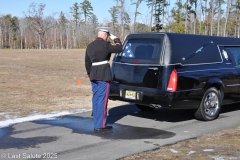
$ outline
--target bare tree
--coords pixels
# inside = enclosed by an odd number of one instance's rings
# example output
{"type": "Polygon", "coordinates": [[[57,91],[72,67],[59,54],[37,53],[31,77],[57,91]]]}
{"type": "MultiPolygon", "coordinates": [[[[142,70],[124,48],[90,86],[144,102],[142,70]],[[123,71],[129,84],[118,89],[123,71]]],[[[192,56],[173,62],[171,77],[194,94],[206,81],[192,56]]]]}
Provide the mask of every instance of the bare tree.
{"type": "Polygon", "coordinates": [[[217,36],[221,35],[220,34],[220,25],[222,10],[222,4],[226,3],[223,1],[225,0],[218,0],[216,1],[218,8],[218,12],[217,25],[217,36]]]}
{"type": "Polygon", "coordinates": [[[147,2],[148,7],[151,7],[151,12],[150,10],[151,14],[150,19],[149,29],[150,33],[152,29],[152,23],[154,8],[156,0],[146,0],[147,2]]]}
{"type": "Polygon", "coordinates": [[[232,20],[234,25],[234,33],[235,31],[234,36],[235,37],[239,38],[239,33],[240,35],[239,30],[239,23],[240,17],[239,19],[240,13],[240,0],[235,0],[232,5],[233,12],[231,13],[233,14],[232,17],[232,18],[235,17],[235,18],[236,19],[232,20]]]}
{"type": "Polygon", "coordinates": [[[210,25],[210,34],[212,37],[213,33],[213,29],[214,15],[214,0],[211,0],[211,4],[210,8],[211,12],[210,25]]]}
{"type": "Polygon", "coordinates": [[[224,28],[224,34],[222,35],[227,36],[227,26],[229,18],[230,9],[232,1],[233,0],[228,0],[226,13],[226,17],[225,20],[226,18],[224,28]]]}
{"type": "Polygon", "coordinates": [[[3,17],[0,17],[0,48],[3,48],[3,17]]]}
{"type": "Polygon", "coordinates": [[[26,40],[26,35],[24,33],[28,25],[28,20],[26,18],[22,18],[20,21],[19,25],[20,33],[20,45],[21,49],[25,48],[26,40]],[[23,35],[25,35],[24,38],[24,42],[23,40],[23,35]],[[24,46],[23,44],[24,43],[24,46]]]}
{"type": "Polygon", "coordinates": [[[207,10],[208,10],[207,6],[208,0],[202,0],[205,1],[205,5],[203,13],[204,13],[204,17],[205,27],[205,34],[207,34],[207,10]]]}
{"type": "Polygon", "coordinates": [[[30,22],[31,28],[38,34],[39,38],[39,49],[41,49],[45,47],[45,37],[46,31],[50,29],[50,28],[54,26],[52,24],[50,20],[49,22],[47,17],[45,20],[44,17],[43,12],[46,5],[42,3],[41,3],[37,5],[36,3],[32,3],[29,7],[28,13],[27,17],[30,22]]]}
{"type": "Polygon", "coordinates": [[[121,28],[121,38],[122,40],[125,36],[125,30],[130,30],[129,26],[130,20],[129,14],[126,12],[125,5],[125,0],[114,0],[117,2],[117,6],[119,9],[120,26],[121,28]]]}
{"type": "Polygon", "coordinates": [[[194,6],[194,10],[189,11],[192,13],[193,13],[194,17],[193,28],[193,34],[196,34],[196,26],[197,12],[197,4],[198,0],[190,0],[190,4],[194,6]]]}
{"type": "Polygon", "coordinates": [[[71,7],[70,8],[70,13],[72,14],[74,23],[76,25],[73,25],[73,30],[72,34],[74,35],[72,35],[73,39],[73,46],[76,47],[76,29],[78,25],[80,22],[80,9],[78,4],[77,2],[71,7]]]}
{"type": "Polygon", "coordinates": [[[199,26],[199,34],[203,33],[202,32],[202,19],[203,9],[202,4],[202,0],[200,0],[200,9],[199,22],[200,23],[199,26]]]}
{"type": "Polygon", "coordinates": [[[189,1],[187,0],[186,0],[185,7],[185,33],[187,33],[188,23],[188,15],[189,9],[188,8],[189,6],[188,5],[189,1]]]}
{"type": "Polygon", "coordinates": [[[138,11],[139,6],[143,0],[136,0],[134,3],[133,0],[130,1],[132,1],[132,5],[135,5],[134,20],[133,25],[133,32],[135,32],[135,28],[137,15],[142,14],[139,12],[138,11]]]}

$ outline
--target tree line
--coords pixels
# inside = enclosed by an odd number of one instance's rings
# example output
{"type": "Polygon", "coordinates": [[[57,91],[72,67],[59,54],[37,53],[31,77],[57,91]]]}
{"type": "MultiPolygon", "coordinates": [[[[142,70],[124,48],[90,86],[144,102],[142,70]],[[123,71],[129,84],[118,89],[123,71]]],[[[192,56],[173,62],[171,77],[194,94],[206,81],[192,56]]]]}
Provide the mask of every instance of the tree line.
{"type": "Polygon", "coordinates": [[[129,33],[140,32],[170,32],[192,34],[196,34],[233,37],[240,38],[240,0],[170,0],[155,0],[130,0],[134,9],[132,17],[127,9],[126,0],[113,0],[116,4],[108,9],[110,20],[105,20],[105,22],[99,22],[97,15],[94,14],[94,9],[91,4],[90,0],[84,0],[79,3],[75,2],[69,9],[68,17],[61,10],[60,14],[55,17],[50,15],[48,16],[44,16],[44,11],[46,4],[40,3],[31,3],[28,8],[28,11],[24,12],[24,17],[17,17],[10,14],[0,15],[0,48],[29,49],[59,49],[82,48],[86,47],[90,42],[96,38],[97,31],[96,28],[100,26],[106,26],[110,27],[113,33],[122,39],[129,33]],[[139,8],[142,5],[147,5],[149,12],[143,14],[139,8]],[[140,20],[139,15],[146,18],[140,20]]]}

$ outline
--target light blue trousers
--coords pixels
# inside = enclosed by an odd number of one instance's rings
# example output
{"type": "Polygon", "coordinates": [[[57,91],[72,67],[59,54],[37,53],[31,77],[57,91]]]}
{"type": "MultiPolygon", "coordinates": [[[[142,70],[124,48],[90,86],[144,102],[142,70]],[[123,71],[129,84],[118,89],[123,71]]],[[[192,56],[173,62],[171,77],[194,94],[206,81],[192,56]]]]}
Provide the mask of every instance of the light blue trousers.
{"type": "Polygon", "coordinates": [[[92,94],[93,92],[92,100],[93,116],[94,124],[94,128],[104,128],[106,127],[107,115],[107,111],[108,99],[110,87],[110,82],[100,81],[96,80],[92,80],[91,82],[92,88],[92,94]]]}

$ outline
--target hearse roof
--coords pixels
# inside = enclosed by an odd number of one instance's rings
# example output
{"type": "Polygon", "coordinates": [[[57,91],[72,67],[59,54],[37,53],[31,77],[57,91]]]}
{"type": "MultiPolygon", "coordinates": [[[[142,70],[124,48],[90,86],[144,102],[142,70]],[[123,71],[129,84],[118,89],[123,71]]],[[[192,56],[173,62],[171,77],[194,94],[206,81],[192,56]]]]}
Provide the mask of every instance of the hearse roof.
{"type": "Polygon", "coordinates": [[[203,64],[214,63],[218,63],[222,62],[222,57],[219,51],[218,46],[240,46],[240,39],[238,38],[223,37],[215,36],[198,35],[188,34],[183,34],[173,33],[161,32],[155,33],[139,33],[131,34],[127,36],[126,40],[130,39],[147,38],[158,38],[163,39],[163,42],[161,43],[162,47],[161,53],[159,61],[160,65],[172,65],[177,64],[186,65],[203,64]]]}

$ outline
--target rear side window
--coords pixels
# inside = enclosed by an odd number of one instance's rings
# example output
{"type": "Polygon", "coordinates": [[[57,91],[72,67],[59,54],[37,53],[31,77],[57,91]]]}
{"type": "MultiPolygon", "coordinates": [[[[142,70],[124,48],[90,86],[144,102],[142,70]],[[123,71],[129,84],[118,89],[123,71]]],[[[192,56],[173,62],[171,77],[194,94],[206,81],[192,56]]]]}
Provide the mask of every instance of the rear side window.
{"type": "Polygon", "coordinates": [[[240,68],[240,47],[225,47],[225,50],[229,53],[231,58],[232,58],[235,63],[235,66],[239,66],[240,68]]]}
{"type": "Polygon", "coordinates": [[[132,39],[128,40],[124,47],[123,52],[120,54],[118,56],[116,61],[126,62],[139,63],[159,63],[159,59],[161,50],[162,44],[160,39],[132,39]]]}

